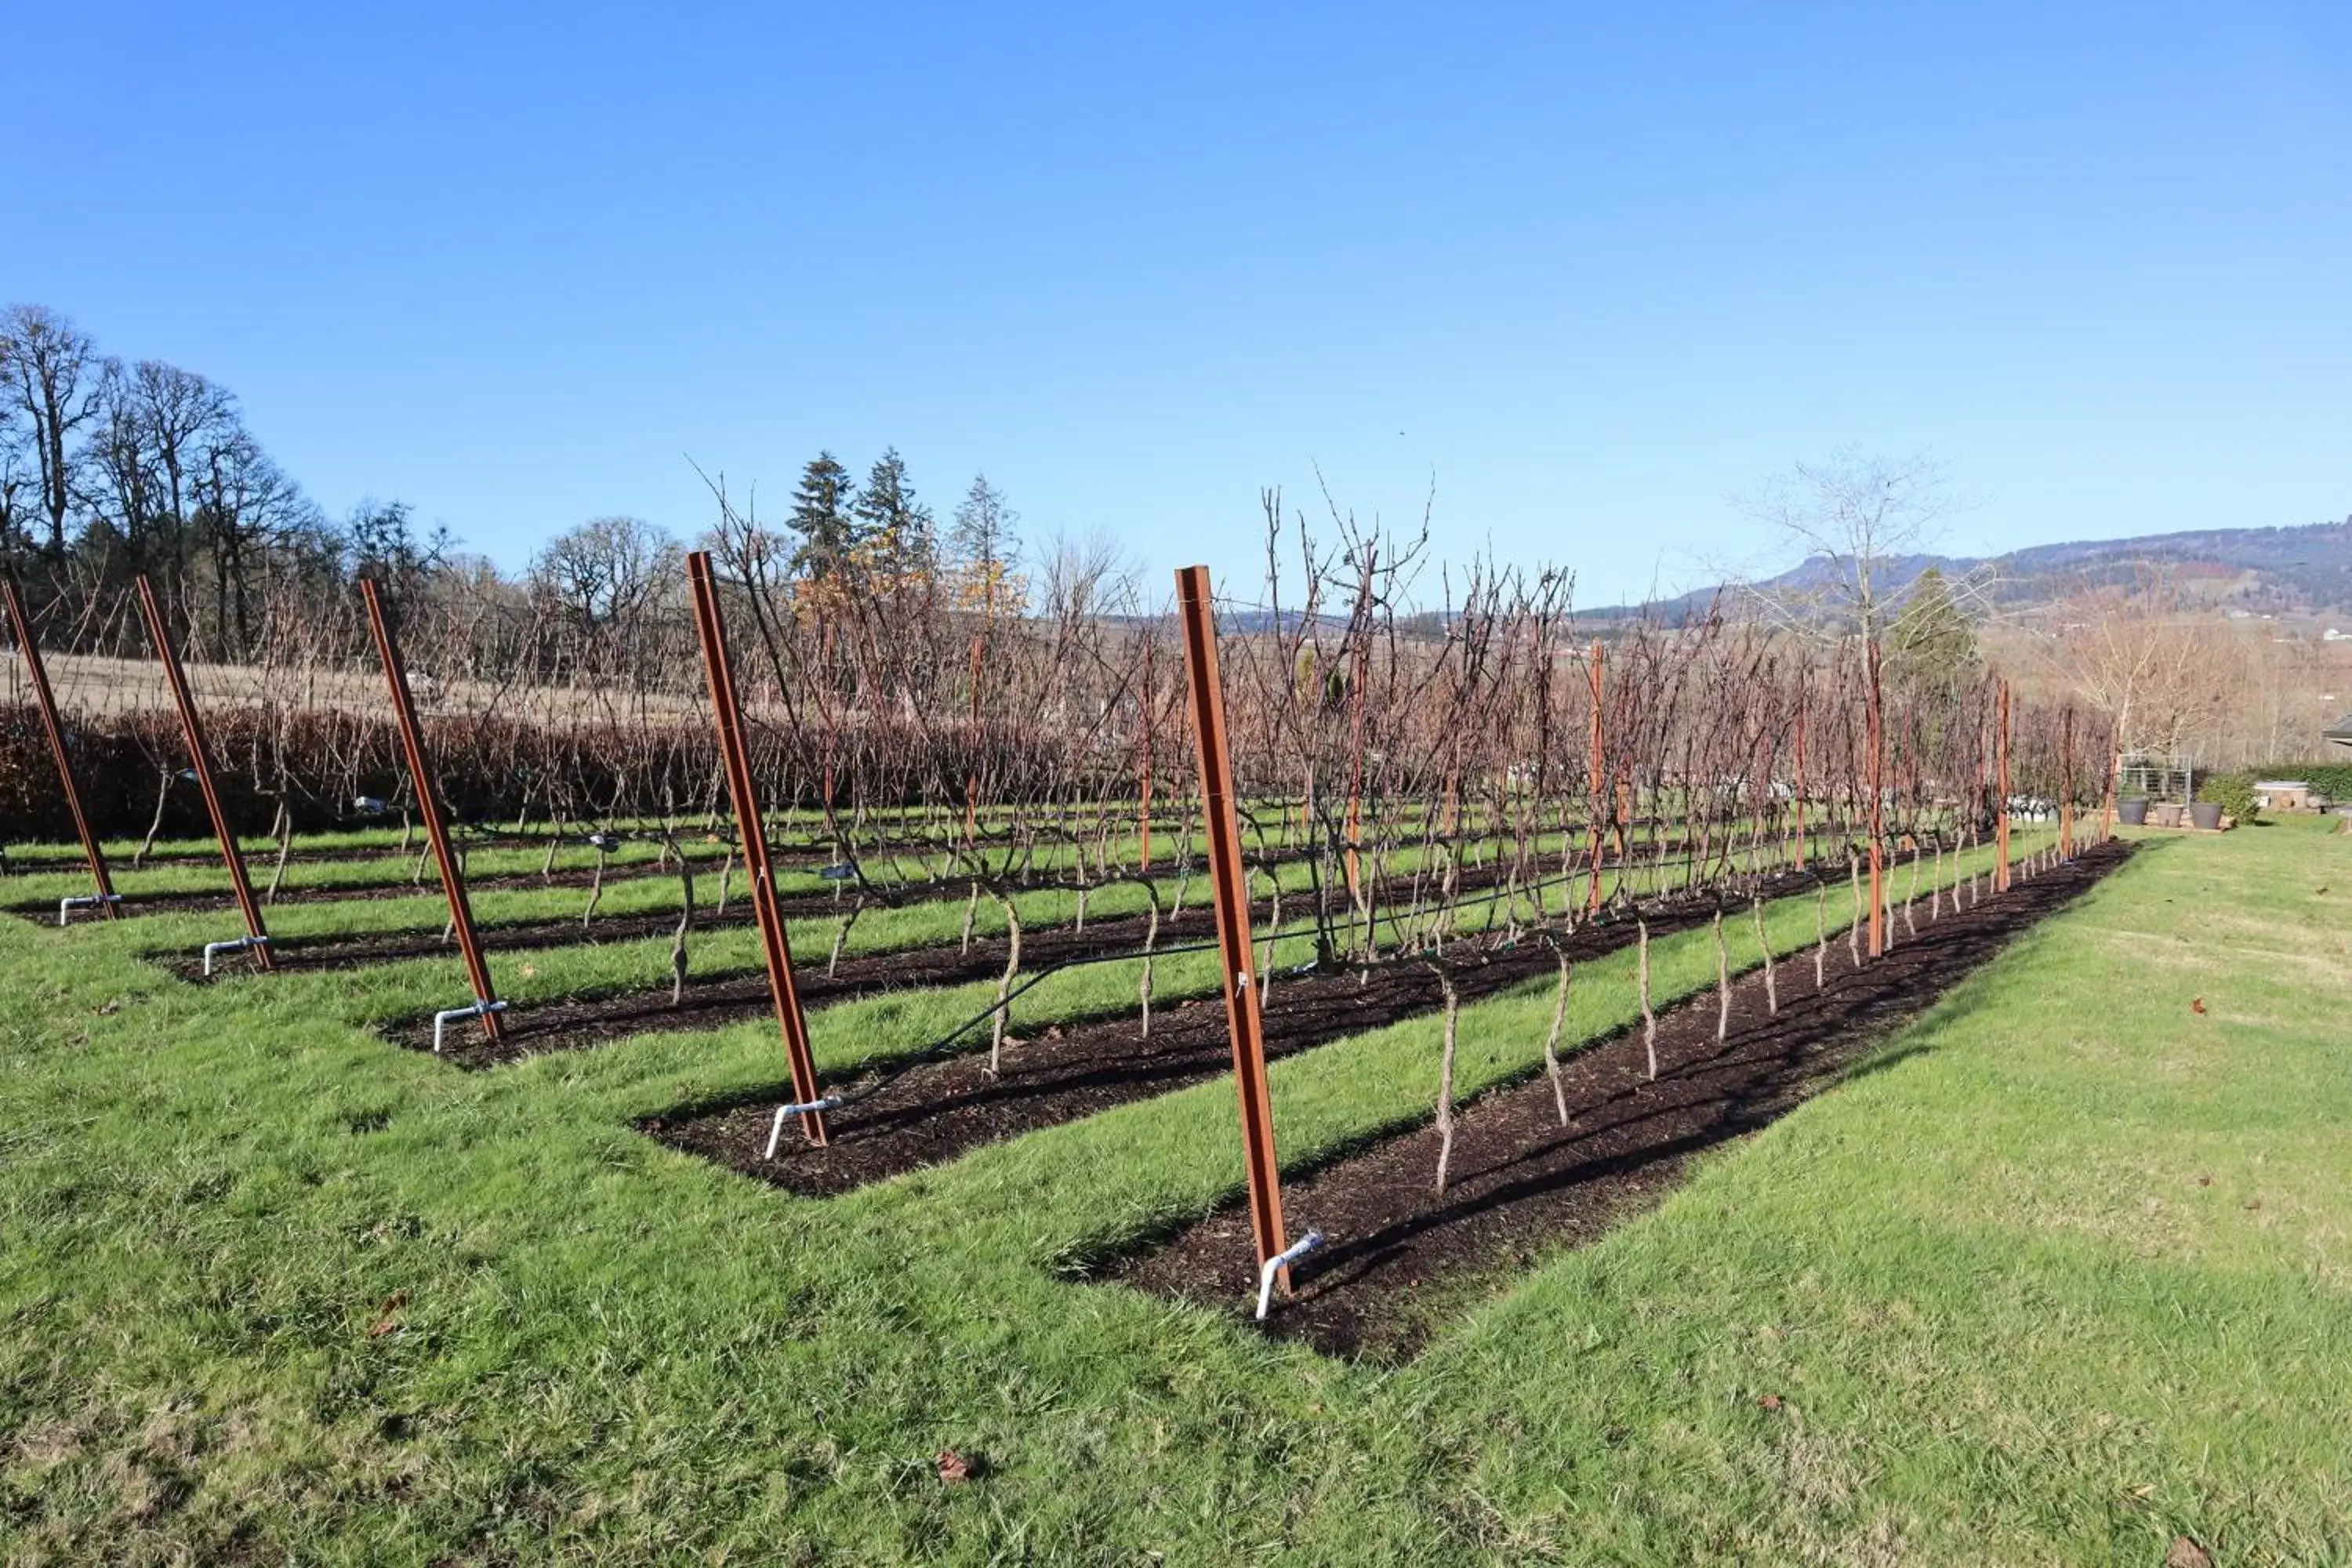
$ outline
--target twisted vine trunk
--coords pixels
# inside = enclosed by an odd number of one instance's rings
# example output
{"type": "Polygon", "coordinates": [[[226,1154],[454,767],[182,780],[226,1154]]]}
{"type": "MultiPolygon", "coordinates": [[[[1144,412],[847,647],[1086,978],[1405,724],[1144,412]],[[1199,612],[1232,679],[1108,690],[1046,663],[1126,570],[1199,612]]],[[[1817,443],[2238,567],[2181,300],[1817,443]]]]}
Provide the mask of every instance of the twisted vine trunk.
{"type": "Polygon", "coordinates": [[[680,1006],[688,973],[688,937],[695,911],[696,897],[691,858],[678,849],[676,856],[681,886],[681,900],[679,919],[674,932],[670,958],[673,984],[671,1006],[680,1006]]]}
{"type": "Polygon", "coordinates": [[[1650,937],[1646,921],[1637,916],[1637,965],[1640,1007],[1643,1017],[1648,1080],[1655,1081],[1658,1071],[1656,1047],[1656,1019],[1652,1002],[1650,937]]]}
{"type": "Polygon", "coordinates": [[[1439,1090],[1436,1111],[1436,1124],[1441,1138],[1435,1181],[1435,1192],[1441,1197],[1446,1193],[1454,1129],[1453,1103],[1458,1035],[1459,997],[1457,991],[1442,968],[1432,963],[1440,982],[1444,1004],[1439,1090]]]}
{"type": "Polygon", "coordinates": [[[1009,934],[1008,963],[999,984],[993,1017],[988,1072],[991,1077],[998,1076],[1001,1069],[1001,1052],[1006,1033],[1010,993],[1020,966],[1022,927],[1017,910],[1012,899],[1004,893],[992,890],[1006,919],[1009,934]]]}
{"type": "Polygon", "coordinates": [[[1565,1129],[1570,1121],[1565,1096],[1563,1073],[1557,1051],[1564,1028],[1570,996],[1571,975],[1570,962],[1565,951],[1556,941],[1552,944],[1558,964],[1559,979],[1554,1008],[1544,1047],[1545,1068],[1554,1093],[1556,1109],[1560,1126],[1565,1129]]]}

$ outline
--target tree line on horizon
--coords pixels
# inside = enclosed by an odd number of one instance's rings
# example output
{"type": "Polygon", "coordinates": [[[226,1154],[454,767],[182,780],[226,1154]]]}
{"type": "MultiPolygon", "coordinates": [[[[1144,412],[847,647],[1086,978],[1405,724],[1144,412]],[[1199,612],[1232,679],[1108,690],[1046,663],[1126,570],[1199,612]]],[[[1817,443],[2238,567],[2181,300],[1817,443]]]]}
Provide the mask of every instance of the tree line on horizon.
{"type": "MultiPolygon", "coordinates": [[[[44,643],[64,651],[144,658],[149,649],[126,591],[139,574],[153,579],[190,659],[319,668],[373,658],[352,588],[361,576],[378,580],[414,634],[413,666],[456,679],[604,686],[641,694],[674,687],[695,669],[678,535],[635,517],[593,517],[550,541],[514,574],[463,552],[445,530],[421,528],[404,501],[364,501],[332,518],[269,456],[226,387],[177,365],[110,356],[68,319],[38,304],[0,310],[0,569],[22,583],[44,643]]],[[[2288,754],[2341,710],[2343,678],[2331,648],[2275,644],[2178,592],[2167,563],[2137,563],[2131,581],[2086,580],[2062,600],[2026,614],[1989,604],[1983,586],[1929,570],[1909,579],[1879,572],[1923,549],[1923,528],[1943,505],[1937,464],[1844,455],[1781,478],[1780,500],[1761,514],[1801,555],[1845,563],[1832,580],[1763,584],[1704,613],[1768,614],[1790,636],[1881,635],[1891,675],[1912,683],[1966,684],[1991,659],[2107,717],[2126,747],[2247,761],[2288,754]]],[[[1034,618],[1040,660],[1069,658],[1078,622],[1140,610],[1143,596],[1112,542],[1056,540],[1031,552],[1004,492],[978,475],[943,521],[918,492],[902,456],[887,447],[860,477],[828,449],[807,460],[781,515],[771,520],[714,481],[715,521],[697,540],[718,554],[781,694],[848,663],[860,638],[969,666],[1024,642],[1006,623],[1034,618]]],[[[1450,614],[1411,609],[1399,630],[1442,639],[1450,614]]],[[[1280,630],[1283,618],[1240,605],[1232,631],[1280,630]]],[[[1613,641],[1625,628],[1605,624],[1586,631],[1613,641]]]]}
{"type": "MultiPolygon", "coordinates": [[[[235,663],[255,656],[267,619],[346,596],[360,577],[374,577],[402,600],[457,586],[595,629],[630,619],[677,592],[685,544],[671,531],[636,517],[592,518],[547,542],[512,576],[468,552],[445,527],[422,528],[405,501],[364,500],[333,518],[271,456],[247,424],[235,393],[203,374],[160,360],[110,355],[65,315],[37,303],[0,310],[0,572],[15,576],[45,619],[79,625],[78,645],[97,644],[134,577],[148,575],[183,628],[191,657],[235,663]]],[[[873,462],[863,483],[828,449],[806,462],[780,527],[738,519],[721,500],[722,524],[707,539],[736,569],[786,592],[891,592],[917,584],[945,590],[951,605],[1016,610],[1025,599],[1019,514],[983,473],[974,478],[943,525],[917,492],[903,458],[891,447],[873,462]]]]}

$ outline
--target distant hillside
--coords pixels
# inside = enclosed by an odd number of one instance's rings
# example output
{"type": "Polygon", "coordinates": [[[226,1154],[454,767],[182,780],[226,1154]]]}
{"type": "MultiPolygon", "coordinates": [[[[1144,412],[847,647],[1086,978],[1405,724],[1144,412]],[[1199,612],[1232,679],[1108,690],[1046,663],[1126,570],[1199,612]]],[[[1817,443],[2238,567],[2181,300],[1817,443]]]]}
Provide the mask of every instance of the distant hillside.
{"type": "MultiPolygon", "coordinates": [[[[2321,615],[2339,611],[2352,617],[2352,515],[2341,521],[2297,527],[2213,530],[2040,545],[1990,559],[1917,554],[1883,562],[1882,575],[1890,588],[1901,588],[1931,566],[1952,575],[1973,573],[1990,576],[1998,601],[2020,608],[2057,600],[2093,584],[2129,582],[2143,564],[2162,563],[2179,585],[2214,603],[2261,613],[2321,615]]],[[[1704,609],[1722,589],[1709,587],[1645,606],[1614,605],[1580,612],[1580,621],[1604,626],[1650,614],[1674,625],[1704,609]]],[[[1813,558],[1757,586],[1799,590],[1822,581],[1828,570],[1822,558],[1813,558]]]]}

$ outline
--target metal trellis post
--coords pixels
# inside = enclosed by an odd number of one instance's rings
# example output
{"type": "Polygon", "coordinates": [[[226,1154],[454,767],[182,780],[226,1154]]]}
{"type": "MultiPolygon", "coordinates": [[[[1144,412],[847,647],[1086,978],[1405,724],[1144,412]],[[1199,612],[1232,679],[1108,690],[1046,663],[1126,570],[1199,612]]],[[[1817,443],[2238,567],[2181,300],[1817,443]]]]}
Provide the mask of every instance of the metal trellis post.
{"type": "Polygon", "coordinates": [[[464,875],[450,841],[446,819],[427,760],[407,675],[374,580],[362,578],[361,586],[373,637],[388,686],[414,794],[436,860],[451,916],[452,932],[460,949],[486,1040],[496,1042],[503,1037],[501,1012],[473,921],[464,875]]]}
{"type": "Polygon", "coordinates": [[[1590,879],[1586,908],[1588,915],[1598,912],[1601,902],[1601,877],[1606,805],[1603,795],[1605,781],[1603,706],[1604,679],[1604,656],[1601,643],[1596,638],[1591,644],[1588,659],[1588,674],[1591,700],[1588,775],[1588,794],[1592,815],[1589,845],[1590,879]]]}
{"type": "Polygon", "coordinates": [[[803,1134],[811,1144],[824,1146],[827,1139],[817,1078],[804,1014],[798,993],[783,920],[779,907],[742,726],[741,710],[731,666],[709,553],[699,550],[688,557],[695,617],[714,707],[715,722],[733,805],[773,1006],[784,1041],[803,1134]]]}
{"type": "Polygon", "coordinates": [[[1868,952],[1874,958],[1885,954],[1886,935],[1884,880],[1884,826],[1885,727],[1879,653],[1874,637],[1865,648],[1868,711],[1867,760],[1869,800],[1868,887],[1868,952]]]}
{"type": "Polygon", "coordinates": [[[2011,688],[2005,677],[2000,680],[1997,692],[1996,741],[1996,790],[1997,799],[1995,891],[2007,890],[2011,885],[2010,858],[2011,744],[2011,688]]]}
{"type": "Polygon", "coordinates": [[[119,896],[115,893],[101,847],[88,820],[71,764],[63,725],[30,620],[14,577],[0,576],[0,593],[17,637],[19,647],[28,671],[68,810],[96,886],[95,904],[110,919],[119,916],[119,896]]]}
{"type": "Polygon", "coordinates": [[[189,752],[191,771],[195,774],[248,935],[242,945],[252,953],[257,969],[273,970],[268,932],[239,848],[218,795],[201,722],[180,659],[170,638],[162,608],[146,574],[137,577],[135,587],[150,636],[180,716],[189,752]]]}
{"type": "Polygon", "coordinates": [[[1796,821],[1796,833],[1794,869],[1801,874],[1806,870],[1808,825],[1805,803],[1805,757],[1807,710],[1807,692],[1801,687],[1796,715],[1792,801],[1796,821]]]}
{"type": "MultiPolygon", "coordinates": [[[[1243,1129],[1253,1229],[1260,1269],[1283,1258],[1286,1249],[1254,949],[1244,863],[1234,800],[1209,572],[1205,566],[1192,566],[1176,572],[1217,929],[1223,962],[1223,980],[1243,1129]]],[[[1287,1265],[1274,1269],[1282,1289],[1289,1289],[1287,1265]]]]}
{"type": "Polygon", "coordinates": [[[2061,860],[2071,860],[2074,857],[2074,708],[2068,703],[2062,714],[2062,781],[2060,799],[2058,846],[2061,860]]]}
{"type": "Polygon", "coordinates": [[[1138,873],[1149,874],[1151,861],[1152,794],[1152,731],[1156,694],[1152,667],[1153,634],[1146,633],[1142,658],[1142,698],[1138,710],[1140,729],[1138,873]]]}

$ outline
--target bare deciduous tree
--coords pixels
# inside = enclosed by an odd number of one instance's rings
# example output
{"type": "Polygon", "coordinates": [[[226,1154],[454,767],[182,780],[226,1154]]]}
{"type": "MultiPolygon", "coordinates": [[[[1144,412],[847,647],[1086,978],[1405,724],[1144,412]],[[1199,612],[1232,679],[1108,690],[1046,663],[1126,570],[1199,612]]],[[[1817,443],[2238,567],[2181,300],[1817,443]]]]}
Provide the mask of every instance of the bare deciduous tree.
{"type": "Polygon", "coordinates": [[[2106,766],[2110,792],[2124,754],[2146,751],[2179,752],[2220,710],[2229,689],[2233,660],[2221,625],[2210,615],[2181,605],[2168,572],[2148,566],[2128,583],[2088,587],[2058,605],[2052,637],[2041,645],[2062,679],[2107,724],[2116,748],[2106,766]]]}
{"type": "Polygon", "coordinates": [[[52,556],[63,556],[67,542],[66,524],[77,500],[75,432],[98,416],[100,366],[93,341],[62,316],[40,305],[18,304],[0,314],[0,375],[5,375],[5,398],[25,421],[37,487],[37,506],[48,527],[44,547],[52,556]]]}

